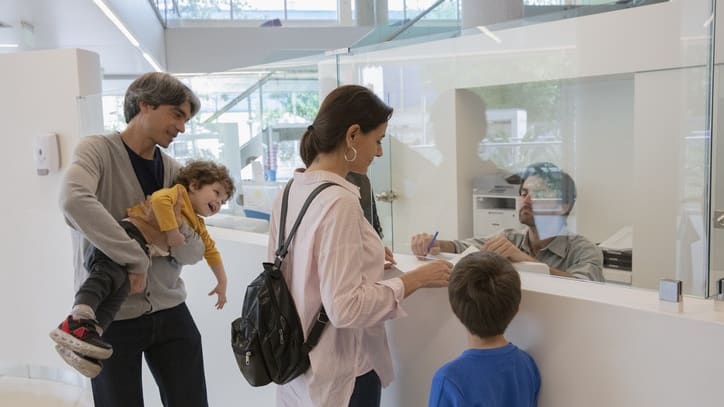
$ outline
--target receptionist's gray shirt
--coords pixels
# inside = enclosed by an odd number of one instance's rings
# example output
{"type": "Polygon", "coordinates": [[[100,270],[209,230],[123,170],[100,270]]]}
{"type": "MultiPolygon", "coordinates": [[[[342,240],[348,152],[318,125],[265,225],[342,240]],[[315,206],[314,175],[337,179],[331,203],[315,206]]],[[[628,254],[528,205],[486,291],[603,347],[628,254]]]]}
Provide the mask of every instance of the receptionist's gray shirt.
{"type": "MultiPolygon", "coordinates": [[[[599,248],[583,236],[577,235],[560,235],[554,238],[547,246],[540,250],[537,256],[533,256],[530,247],[527,230],[524,234],[514,229],[506,229],[502,235],[512,242],[517,248],[551,267],[570,273],[577,278],[601,282],[605,281],[602,273],[603,261],[603,254],[599,248]]],[[[472,238],[463,240],[452,240],[457,254],[461,253],[470,246],[481,248],[489,238],[472,238]]]]}

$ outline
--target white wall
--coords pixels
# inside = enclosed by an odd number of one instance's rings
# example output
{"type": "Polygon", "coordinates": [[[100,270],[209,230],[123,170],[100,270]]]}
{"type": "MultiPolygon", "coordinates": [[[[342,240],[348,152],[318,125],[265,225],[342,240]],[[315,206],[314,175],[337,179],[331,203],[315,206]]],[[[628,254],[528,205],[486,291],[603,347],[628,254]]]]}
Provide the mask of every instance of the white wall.
{"type": "Polygon", "coordinates": [[[99,93],[101,88],[100,67],[98,56],[87,51],[66,49],[0,55],[0,86],[3,96],[0,100],[0,122],[4,126],[0,138],[4,148],[0,149],[0,168],[6,179],[0,211],[6,215],[3,225],[6,232],[0,249],[3,262],[0,278],[0,316],[10,324],[3,330],[6,334],[0,352],[0,363],[12,365],[22,363],[61,367],[65,363],[55,354],[48,332],[60,322],[72,305],[73,297],[73,275],[70,236],[59,209],[58,199],[61,175],[57,173],[40,177],[35,172],[33,139],[35,135],[50,132],[56,133],[60,136],[62,166],[66,169],[71,152],[80,136],[78,97],[99,93]]]}
{"type": "Polygon", "coordinates": [[[702,130],[705,115],[707,90],[693,84],[705,82],[706,68],[692,68],[640,73],[635,76],[635,100],[633,160],[633,197],[630,208],[634,219],[634,246],[637,253],[646,253],[645,257],[634,255],[633,268],[642,272],[633,272],[633,284],[640,287],[657,288],[659,278],[676,278],[684,281],[684,291],[704,296],[705,251],[702,243],[704,237],[701,228],[706,199],[706,195],[686,196],[688,183],[704,181],[690,177],[692,164],[705,166],[703,155],[696,164],[686,158],[691,152],[691,145],[686,138],[702,130]]]}
{"type": "Polygon", "coordinates": [[[217,72],[314,54],[319,54],[326,50],[332,50],[350,46],[372,29],[369,27],[174,27],[166,30],[167,67],[169,72],[217,72]]]}

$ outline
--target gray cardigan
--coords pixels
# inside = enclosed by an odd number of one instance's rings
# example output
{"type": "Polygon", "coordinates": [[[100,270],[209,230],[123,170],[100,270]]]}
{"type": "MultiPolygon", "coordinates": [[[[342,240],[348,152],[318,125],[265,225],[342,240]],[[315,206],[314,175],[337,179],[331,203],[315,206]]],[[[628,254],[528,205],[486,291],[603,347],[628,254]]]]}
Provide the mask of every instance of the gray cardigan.
{"type": "MultiPolygon", "coordinates": [[[[71,235],[74,253],[75,283],[76,290],[87,277],[88,273],[83,264],[84,252],[91,243],[110,257],[113,261],[126,267],[129,273],[148,274],[146,292],[129,296],[116,316],[117,320],[134,318],[144,314],[173,307],[185,301],[186,295],[185,287],[180,275],[182,264],[194,264],[203,257],[204,246],[197,234],[188,228],[181,229],[187,239],[185,245],[175,248],[169,258],[159,257],[149,258],[135,241],[128,237],[117,221],[126,217],[126,209],[145,199],[144,193],[137,179],[127,151],[118,132],[107,136],[89,136],[82,139],[76,148],[72,161],[64,176],[61,188],[60,202],[66,221],[71,227],[71,235]]],[[[164,187],[170,186],[180,167],[179,163],[164,153],[164,187]]]]}

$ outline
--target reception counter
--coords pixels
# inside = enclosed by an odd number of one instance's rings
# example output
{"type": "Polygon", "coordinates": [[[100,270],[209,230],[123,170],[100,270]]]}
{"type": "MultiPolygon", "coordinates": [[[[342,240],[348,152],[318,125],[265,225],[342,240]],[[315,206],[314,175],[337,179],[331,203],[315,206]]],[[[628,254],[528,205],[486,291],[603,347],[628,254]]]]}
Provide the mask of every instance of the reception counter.
{"type": "MultiPolygon", "coordinates": [[[[724,375],[724,365],[715,361],[724,359],[724,313],[714,311],[712,301],[685,297],[683,313],[675,313],[659,310],[658,293],[619,285],[608,285],[522,272],[523,297],[520,311],[505,334],[507,338],[534,357],[541,371],[542,383],[539,406],[676,406],[698,404],[718,405],[720,380],[724,375]]],[[[274,387],[251,388],[244,380],[236,367],[230,346],[230,321],[239,315],[245,287],[261,270],[261,263],[266,258],[266,235],[209,228],[223,256],[229,278],[229,304],[221,311],[213,310],[213,298],[205,296],[214,284],[213,275],[203,262],[183,271],[189,293],[188,303],[195,317],[203,338],[209,401],[212,406],[274,405],[274,387]]],[[[403,301],[408,317],[387,322],[387,329],[397,377],[391,386],[383,390],[382,405],[388,407],[418,407],[426,405],[432,374],[442,364],[458,355],[466,346],[465,330],[450,311],[446,289],[422,289],[403,301]]],[[[388,272],[393,276],[415,267],[418,261],[414,256],[397,254],[398,269],[388,272]]],[[[144,388],[155,389],[150,374],[146,374],[144,388]]],[[[147,406],[161,405],[157,400],[148,400],[147,406]]]]}

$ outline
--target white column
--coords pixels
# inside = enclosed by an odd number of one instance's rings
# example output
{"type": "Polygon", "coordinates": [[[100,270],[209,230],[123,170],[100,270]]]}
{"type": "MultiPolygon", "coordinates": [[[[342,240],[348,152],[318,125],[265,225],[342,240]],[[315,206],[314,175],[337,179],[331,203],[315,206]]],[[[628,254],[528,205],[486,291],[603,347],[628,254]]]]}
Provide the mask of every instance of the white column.
{"type": "Polygon", "coordinates": [[[352,16],[351,5],[351,0],[338,0],[337,2],[338,18],[337,16],[339,25],[346,26],[350,26],[354,25],[352,16]]]}
{"type": "Polygon", "coordinates": [[[355,0],[355,14],[356,22],[357,26],[375,26],[375,3],[368,0],[355,0]]]}
{"type": "Polygon", "coordinates": [[[483,25],[484,26],[506,21],[519,19],[523,17],[523,4],[522,0],[511,1],[487,0],[462,0],[462,28],[465,29],[483,25]]]}
{"type": "Polygon", "coordinates": [[[358,26],[369,26],[386,25],[388,22],[388,0],[355,0],[355,12],[356,22],[358,26]]]}
{"type": "Polygon", "coordinates": [[[375,0],[375,22],[377,26],[382,26],[388,24],[388,0],[375,0]]]}

